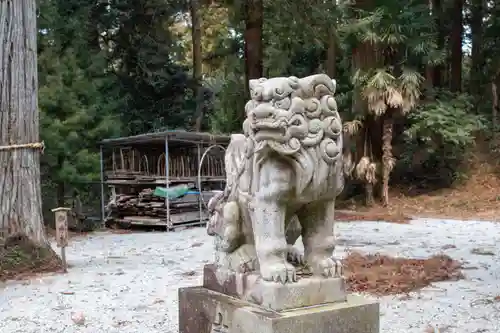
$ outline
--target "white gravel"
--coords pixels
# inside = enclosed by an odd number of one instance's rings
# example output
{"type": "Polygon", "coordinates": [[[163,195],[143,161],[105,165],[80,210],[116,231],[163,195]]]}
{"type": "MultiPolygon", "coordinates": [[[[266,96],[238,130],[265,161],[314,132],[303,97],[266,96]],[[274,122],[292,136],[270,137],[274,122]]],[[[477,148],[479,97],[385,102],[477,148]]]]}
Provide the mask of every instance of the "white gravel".
{"type": "MultiPolygon", "coordinates": [[[[177,288],[201,284],[202,265],[212,259],[212,241],[203,228],[167,233],[146,233],[124,234],[97,233],[89,237],[73,238],[66,252],[71,267],[67,275],[50,275],[22,282],[11,282],[0,286],[0,332],[10,333],[19,332],[27,333],[78,332],[98,333],[127,332],[177,333],[177,288]],[[83,313],[86,321],[81,325],[75,324],[71,317],[83,313]]],[[[373,253],[377,252],[408,257],[424,257],[443,252],[456,259],[467,261],[466,280],[438,283],[407,299],[400,296],[381,297],[381,333],[424,333],[428,326],[441,328],[441,332],[473,333],[488,332],[500,332],[500,303],[494,300],[500,293],[500,223],[419,219],[408,225],[375,222],[337,223],[340,246],[336,251],[339,256],[344,255],[346,248],[373,253]],[[474,248],[491,251],[490,255],[472,254],[474,248]]]]}

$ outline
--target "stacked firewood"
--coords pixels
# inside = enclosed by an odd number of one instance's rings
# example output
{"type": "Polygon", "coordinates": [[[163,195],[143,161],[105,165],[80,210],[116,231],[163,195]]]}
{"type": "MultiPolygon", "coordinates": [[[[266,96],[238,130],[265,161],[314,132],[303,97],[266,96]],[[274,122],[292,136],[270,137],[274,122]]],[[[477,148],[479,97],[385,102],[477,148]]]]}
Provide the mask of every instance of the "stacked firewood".
{"type": "MultiPolygon", "coordinates": [[[[136,194],[117,194],[112,203],[108,205],[110,217],[113,218],[120,218],[128,216],[145,216],[159,218],[166,218],[167,214],[166,203],[166,198],[154,196],[152,189],[146,189],[136,194]]],[[[199,211],[199,200],[197,195],[189,194],[182,197],[174,199],[169,199],[170,214],[177,214],[186,212],[199,211]]]]}

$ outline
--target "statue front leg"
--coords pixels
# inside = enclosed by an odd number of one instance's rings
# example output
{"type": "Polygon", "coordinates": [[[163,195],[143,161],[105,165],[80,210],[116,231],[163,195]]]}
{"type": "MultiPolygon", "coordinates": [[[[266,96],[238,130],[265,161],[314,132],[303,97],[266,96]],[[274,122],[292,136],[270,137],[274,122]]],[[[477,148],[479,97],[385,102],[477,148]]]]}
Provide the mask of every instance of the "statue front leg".
{"type": "Polygon", "coordinates": [[[292,264],[287,262],[288,246],[285,235],[285,229],[286,207],[282,200],[284,195],[288,193],[291,174],[273,164],[277,162],[269,161],[264,164],[260,170],[258,187],[251,208],[252,213],[251,215],[256,251],[260,266],[261,277],[266,281],[272,281],[284,283],[296,281],[296,271],[292,264]]]}
{"type": "Polygon", "coordinates": [[[299,213],[299,217],[302,227],[302,234],[306,260],[312,270],[314,275],[320,275],[326,277],[338,277],[342,275],[343,271],[341,262],[333,258],[333,252],[335,248],[334,221],[334,214],[335,200],[329,201],[322,201],[310,204],[304,207],[299,213]]]}

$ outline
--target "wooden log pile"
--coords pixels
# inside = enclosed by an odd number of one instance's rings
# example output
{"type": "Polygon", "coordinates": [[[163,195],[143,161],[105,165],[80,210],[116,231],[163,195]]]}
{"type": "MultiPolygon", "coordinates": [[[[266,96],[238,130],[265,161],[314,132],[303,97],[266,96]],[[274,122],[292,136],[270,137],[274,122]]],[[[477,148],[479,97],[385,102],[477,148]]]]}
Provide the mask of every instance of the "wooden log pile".
{"type": "MultiPolygon", "coordinates": [[[[198,194],[187,194],[182,197],[174,199],[169,199],[170,215],[171,221],[167,223],[167,211],[165,198],[153,195],[154,189],[145,189],[140,192],[135,194],[117,194],[110,202],[107,207],[108,211],[108,217],[105,224],[110,225],[117,222],[146,225],[165,225],[170,227],[174,224],[179,224],[196,221],[201,222],[199,218],[199,212],[200,206],[198,194]]],[[[211,194],[207,192],[204,196],[205,203],[209,201],[211,194]]]]}
{"type": "MultiPolygon", "coordinates": [[[[111,205],[111,215],[114,215],[118,217],[131,216],[146,216],[164,218],[167,216],[166,202],[165,198],[153,196],[153,189],[145,189],[135,195],[131,194],[123,194],[117,195],[114,205],[111,205]]],[[[182,213],[188,211],[199,211],[199,203],[196,195],[188,195],[183,197],[169,200],[170,214],[182,213]]]]}

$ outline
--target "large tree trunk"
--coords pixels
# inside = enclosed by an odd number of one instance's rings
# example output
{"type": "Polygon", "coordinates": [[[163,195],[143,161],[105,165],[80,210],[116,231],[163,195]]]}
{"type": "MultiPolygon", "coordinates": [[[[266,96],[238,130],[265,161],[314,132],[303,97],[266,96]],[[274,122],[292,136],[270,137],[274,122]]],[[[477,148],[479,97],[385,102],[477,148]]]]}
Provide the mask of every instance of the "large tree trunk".
{"type": "Polygon", "coordinates": [[[197,86],[196,99],[196,110],[195,131],[201,131],[202,123],[204,115],[204,97],[202,83],[202,58],[201,23],[202,25],[201,18],[200,5],[199,0],[190,0],[190,13],[192,26],[191,35],[192,35],[193,57],[192,61],[193,65],[193,78],[197,86]]]}
{"type": "Polygon", "coordinates": [[[38,244],[49,246],[44,230],[42,211],[40,175],[40,150],[33,147],[12,149],[11,145],[37,143],[39,139],[39,117],[37,93],[37,49],[36,0],[1,0],[0,5],[0,146],[4,146],[0,150],[0,230],[7,231],[7,234],[24,233],[38,244]]]}
{"type": "Polygon", "coordinates": [[[87,44],[93,52],[101,52],[101,41],[100,20],[103,14],[107,12],[107,4],[104,2],[101,3],[96,3],[90,8],[89,19],[87,23],[88,34],[87,37],[87,44]]]}
{"type": "Polygon", "coordinates": [[[450,40],[451,44],[451,66],[450,87],[451,91],[457,92],[461,91],[462,77],[462,59],[463,55],[462,46],[463,24],[463,6],[464,0],[454,0],[453,9],[453,13],[452,28],[450,40]]]}
{"type": "Polygon", "coordinates": [[[336,77],[336,66],[337,52],[337,48],[335,35],[335,31],[332,27],[329,32],[328,41],[327,53],[326,66],[326,70],[327,74],[330,78],[335,79],[336,77]]]}
{"type": "Polygon", "coordinates": [[[481,83],[483,58],[482,54],[483,32],[483,27],[484,11],[486,7],[485,0],[473,0],[471,4],[471,21],[470,25],[472,38],[471,63],[471,69],[469,90],[471,94],[479,94],[481,90],[481,83]]]}
{"type": "MultiPolygon", "coordinates": [[[[327,56],[326,59],[326,70],[327,74],[330,78],[335,79],[336,77],[336,71],[337,51],[338,47],[336,37],[336,24],[331,24],[328,30],[327,56]]],[[[336,8],[336,0],[334,2],[336,8]]]]}
{"type": "MultiPolygon", "coordinates": [[[[443,18],[443,11],[442,0],[432,0],[432,15],[434,19],[438,32],[437,33],[437,46],[440,50],[444,49],[445,41],[446,31],[443,18]]],[[[434,67],[434,70],[432,83],[433,87],[440,88],[443,84],[443,73],[444,69],[442,64],[434,67]]]]}
{"type": "MultiPolygon", "coordinates": [[[[357,154],[356,159],[357,164],[362,157],[369,157],[371,162],[375,162],[374,157],[379,155],[376,145],[379,140],[380,136],[377,137],[377,122],[372,115],[368,112],[367,101],[363,98],[362,91],[362,87],[355,87],[353,93],[353,113],[364,116],[363,121],[363,126],[365,130],[362,135],[358,136],[356,147],[357,154]]],[[[352,72],[354,73],[358,70],[366,71],[370,69],[375,68],[382,65],[380,53],[376,46],[369,42],[359,42],[352,51],[352,72]]],[[[364,180],[365,184],[365,202],[367,206],[371,206],[375,203],[374,196],[374,184],[364,180]]],[[[352,4],[355,8],[368,11],[373,10],[374,6],[373,0],[357,0],[352,4]]]]}
{"type": "Polygon", "coordinates": [[[245,81],[246,93],[248,96],[249,92],[248,80],[253,79],[257,79],[263,77],[263,0],[246,0],[244,5],[245,19],[245,30],[244,35],[245,45],[244,49],[245,61],[245,81]]]}
{"type": "MultiPolygon", "coordinates": [[[[424,71],[425,77],[425,85],[424,85],[426,90],[430,90],[433,89],[434,85],[434,66],[431,66],[433,65],[427,63],[426,65],[425,63],[425,73],[424,71]]],[[[429,15],[432,20],[433,16],[433,0],[425,0],[422,2],[429,6],[429,15]]]]}

